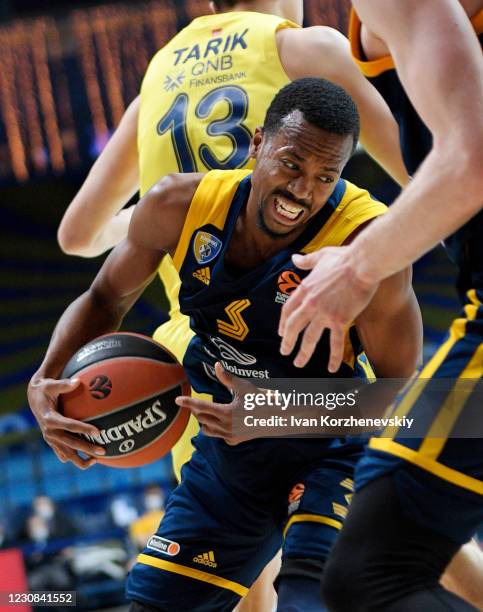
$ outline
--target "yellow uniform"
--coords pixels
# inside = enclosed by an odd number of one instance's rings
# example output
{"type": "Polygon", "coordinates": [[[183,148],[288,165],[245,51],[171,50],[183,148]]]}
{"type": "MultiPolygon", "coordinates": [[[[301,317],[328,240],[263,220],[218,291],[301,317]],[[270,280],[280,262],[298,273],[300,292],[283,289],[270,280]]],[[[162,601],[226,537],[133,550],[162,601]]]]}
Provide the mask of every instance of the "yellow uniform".
{"type": "MultiPolygon", "coordinates": [[[[202,172],[214,169],[231,169],[251,166],[248,151],[251,137],[256,127],[263,125],[266,111],[275,94],[290,81],[280,62],[276,42],[276,34],[280,29],[298,26],[282,18],[266,14],[244,11],[199,17],[176,36],[153,57],[142,83],[138,130],[138,144],[140,164],[141,196],[164,175],[174,172],[202,172]]],[[[166,255],[160,268],[160,274],[170,302],[170,320],[155,331],[154,338],[171,350],[181,362],[192,334],[187,318],[180,314],[178,299],[180,280],[170,258],[166,255]]],[[[183,458],[174,457],[175,469],[188,458],[192,448],[182,444],[176,451],[183,453],[183,458]]],[[[183,438],[186,442],[196,431],[197,425],[193,417],[183,438]]]]}

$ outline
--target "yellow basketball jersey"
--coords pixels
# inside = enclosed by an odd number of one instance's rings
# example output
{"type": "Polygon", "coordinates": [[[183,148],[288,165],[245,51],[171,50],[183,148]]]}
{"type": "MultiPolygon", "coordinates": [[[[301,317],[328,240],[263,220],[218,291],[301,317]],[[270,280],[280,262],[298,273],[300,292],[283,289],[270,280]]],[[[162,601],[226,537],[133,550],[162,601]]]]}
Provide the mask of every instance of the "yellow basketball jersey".
{"type": "Polygon", "coordinates": [[[233,12],[197,18],[156,54],[150,63],[142,84],[138,131],[141,195],[164,175],[173,172],[202,172],[214,169],[229,169],[245,167],[249,163],[248,150],[250,139],[256,127],[263,124],[266,110],[277,91],[290,81],[280,62],[276,42],[276,31],[296,25],[276,16],[252,12],[233,12]]]}
{"type": "MultiPolygon", "coordinates": [[[[202,172],[214,169],[230,169],[252,166],[248,156],[248,147],[255,128],[263,124],[267,108],[275,95],[289,80],[280,62],[276,41],[276,32],[282,29],[299,26],[280,17],[253,12],[243,11],[199,17],[176,36],[154,56],[145,75],[141,90],[138,132],[141,196],[165,174],[173,172],[202,172]]],[[[186,320],[182,325],[178,301],[179,277],[167,255],[159,269],[170,303],[170,322],[161,326],[154,337],[166,345],[181,359],[189,338],[189,328],[186,320]]]]}

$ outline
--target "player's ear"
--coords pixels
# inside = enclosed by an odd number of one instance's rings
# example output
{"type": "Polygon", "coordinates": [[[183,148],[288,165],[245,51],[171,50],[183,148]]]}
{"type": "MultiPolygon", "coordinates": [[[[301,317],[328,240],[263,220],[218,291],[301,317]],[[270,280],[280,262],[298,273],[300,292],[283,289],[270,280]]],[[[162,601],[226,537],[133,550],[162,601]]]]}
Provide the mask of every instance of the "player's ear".
{"type": "Polygon", "coordinates": [[[264,135],[263,127],[257,127],[251,141],[249,151],[249,157],[256,159],[262,143],[264,135]]]}

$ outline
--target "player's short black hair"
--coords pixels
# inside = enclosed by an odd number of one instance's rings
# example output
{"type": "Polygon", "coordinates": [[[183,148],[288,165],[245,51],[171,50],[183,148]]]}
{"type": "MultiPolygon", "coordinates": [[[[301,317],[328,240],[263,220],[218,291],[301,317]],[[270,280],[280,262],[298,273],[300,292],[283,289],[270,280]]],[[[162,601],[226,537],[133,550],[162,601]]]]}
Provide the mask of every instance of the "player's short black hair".
{"type": "Polygon", "coordinates": [[[346,91],[338,85],[324,79],[307,77],[296,80],[282,88],[277,94],[268,108],[264,124],[264,132],[271,136],[280,130],[284,118],[299,109],[306,121],[328,132],[343,135],[353,134],[353,152],[358,142],[360,127],[359,115],[356,104],[346,91]]]}

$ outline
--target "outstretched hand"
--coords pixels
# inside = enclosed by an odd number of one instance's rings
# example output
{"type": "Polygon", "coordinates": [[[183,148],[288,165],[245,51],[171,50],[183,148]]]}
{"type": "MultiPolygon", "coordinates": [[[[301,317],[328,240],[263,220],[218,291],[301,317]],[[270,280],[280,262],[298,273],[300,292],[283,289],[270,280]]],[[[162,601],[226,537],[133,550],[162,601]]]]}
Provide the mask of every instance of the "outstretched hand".
{"type": "Polygon", "coordinates": [[[38,422],[45,441],[49,444],[56,454],[60,461],[64,462],[70,461],[82,469],[87,469],[96,463],[96,455],[104,455],[105,451],[102,447],[88,442],[73,434],[100,435],[98,429],[94,426],[80,421],[65,417],[58,412],[58,400],[60,395],[71,392],[79,386],[81,379],[62,379],[40,378],[33,377],[28,388],[28,398],[31,409],[38,422]],[[89,456],[85,459],[78,455],[78,450],[89,456]]]}
{"type": "Polygon", "coordinates": [[[327,247],[307,255],[294,255],[292,259],[297,267],[304,270],[312,270],[292,294],[282,309],[279,327],[279,334],[282,338],[280,352],[284,355],[290,355],[293,351],[299,335],[303,333],[300,348],[294,360],[294,366],[304,367],[310,359],[325,329],[330,329],[330,355],[328,370],[334,374],[339,369],[343,358],[345,332],[348,327],[369,303],[379,284],[364,283],[355,275],[351,245],[341,247],[327,247]]]}
{"type": "Polygon", "coordinates": [[[259,390],[250,383],[231,374],[225,370],[220,362],[215,363],[215,372],[219,382],[225,386],[231,393],[233,398],[231,403],[225,404],[207,401],[192,397],[182,396],[176,398],[177,405],[188,408],[197,419],[204,434],[208,436],[223,438],[227,444],[234,445],[252,438],[249,436],[235,436],[233,432],[232,417],[234,409],[243,408],[243,397],[247,393],[259,390]]]}

